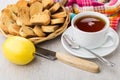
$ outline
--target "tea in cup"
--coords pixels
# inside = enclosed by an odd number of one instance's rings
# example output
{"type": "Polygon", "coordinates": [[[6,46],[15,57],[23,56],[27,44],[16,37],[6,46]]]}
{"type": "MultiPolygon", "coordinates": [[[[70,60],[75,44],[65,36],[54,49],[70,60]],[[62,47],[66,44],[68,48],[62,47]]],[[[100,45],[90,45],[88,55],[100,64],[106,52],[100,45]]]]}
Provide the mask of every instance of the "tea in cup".
{"type": "Polygon", "coordinates": [[[105,43],[108,38],[109,37],[113,37],[113,35],[109,32],[110,24],[108,17],[103,14],[102,14],[98,12],[86,11],[87,12],[82,12],[78,14],[72,19],[71,24],[73,31],[74,36],[76,43],[77,43],[81,46],[86,48],[91,49],[97,48],[101,46],[105,43]]]}

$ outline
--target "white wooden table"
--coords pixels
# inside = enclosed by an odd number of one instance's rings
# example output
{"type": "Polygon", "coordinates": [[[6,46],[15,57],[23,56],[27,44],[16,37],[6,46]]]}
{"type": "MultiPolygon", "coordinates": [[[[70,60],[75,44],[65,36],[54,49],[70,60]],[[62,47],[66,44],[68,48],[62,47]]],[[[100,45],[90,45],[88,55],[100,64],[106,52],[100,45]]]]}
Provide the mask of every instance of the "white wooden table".
{"type": "MultiPolygon", "coordinates": [[[[33,61],[29,64],[25,66],[21,66],[15,65],[9,62],[4,56],[2,52],[1,47],[2,44],[5,39],[5,37],[3,37],[0,33],[0,80],[119,80],[120,78],[120,46],[111,54],[105,57],[107,59],[115,63],[116,64],[115,67],[111,68],[105,65],[104,65],[96,59],[90,61],[96,62],[100,67],[101,71],[100,73],[92,73],[88,72],[72,67],[61,62],[57,60],[55,61],[51,61],[37,56],[34,61],[33,61]]],[[[40,46],[45,47],[43,48],[50,49],[56,51],[65,52],[63,53],[68,53],[63,47],[61,44],[60,37],[60,36],[54,39],[40,44],[40,46]]],[[[16,2],[16,0],[0,0],[0,10],[6,6],[8,4],[16,2]]],[[[120,30],[117,30],[118,34],[120,35],[120,30]]]]}

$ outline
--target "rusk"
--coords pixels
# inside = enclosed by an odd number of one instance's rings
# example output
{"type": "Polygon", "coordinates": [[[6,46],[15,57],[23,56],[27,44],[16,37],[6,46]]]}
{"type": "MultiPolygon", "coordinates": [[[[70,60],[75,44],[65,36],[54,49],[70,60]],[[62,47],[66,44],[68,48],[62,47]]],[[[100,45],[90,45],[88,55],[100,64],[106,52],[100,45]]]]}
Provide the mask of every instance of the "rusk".
{"type": "Polygon", "coordinates": [[[60,3],[56,2],[58,3],[56,3],[49,9],[51,13],[53,13],[57,11],[60,7],[60,3]]]}
{"type": "Polygon", "coordinates": [[[37,36],[41,37],[45,37],[47,35],[42,31],[41,27],[36,25],[33,29],[33,30],[37,36]]]}
{"type": "Polygon", "coordinates": [[[26,26],[22,26],[20,29],[19,34],[23,37],[27,37],[36,36],[36,35],[31,27],[26,26]]]}
{"type": "Polygon", "coordinates": [[[54,3],[54,0],[42,0],[43,7],[46,9],[50,8],[54,3]]]}
{"type": "Polygon", "coordinates": [[[57,29],[58,29],[58,26],[56,25],[52,25],[54,26],[51,25],[47,26],[42,26],[43,33],[44,32],[50,33],[53,32],[57,29]]]}
{"type": "Polygon", "coordinates": [[[58,12],[60,13],[56,13],[50,16],[53,18],[62,18],[67,16],[66,13],[67,12],[58,12]]]}
{"type": "Polygon", "coordinates": [[[42,13],[37,14],[31,17],[30,21],[33,25],[34,24],[47,25],[50,23],[50,17],[49,13],[46,13],[42,12],[42,13]],[[43,19],[44,19],[44,20],[43,21],[43,19]]]}
{"type": "Polygon", "coordinates": [[[43,7],[42,3],[38,2],[33,3],[30,7],[30,16],[32,16],[36,14],[41,13],[43,9],[43,7]]]}
{"type": "Polygon", "coordinates": [[[51,19],[51,24],[59,24],[64,23],[65,19],[63,18],[58,18],[56,19],[51,19]]]}

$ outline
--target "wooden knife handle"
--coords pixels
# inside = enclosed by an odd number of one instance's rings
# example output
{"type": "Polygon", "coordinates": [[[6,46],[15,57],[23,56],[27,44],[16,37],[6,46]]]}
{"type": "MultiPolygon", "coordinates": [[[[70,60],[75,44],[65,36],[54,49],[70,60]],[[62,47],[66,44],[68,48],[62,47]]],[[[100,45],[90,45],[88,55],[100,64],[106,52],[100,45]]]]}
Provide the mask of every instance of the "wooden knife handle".
{"type": "Polygon", "coordinates": [[[91,72],[97,73],[101,70],[99,70],[99,66],[95,63],[87,60],[76,57],[69,54],[67,54],[63,53],[65,54],[57,52],[56,55],[57,59],[65,63],[80,69],[91,72]]]}

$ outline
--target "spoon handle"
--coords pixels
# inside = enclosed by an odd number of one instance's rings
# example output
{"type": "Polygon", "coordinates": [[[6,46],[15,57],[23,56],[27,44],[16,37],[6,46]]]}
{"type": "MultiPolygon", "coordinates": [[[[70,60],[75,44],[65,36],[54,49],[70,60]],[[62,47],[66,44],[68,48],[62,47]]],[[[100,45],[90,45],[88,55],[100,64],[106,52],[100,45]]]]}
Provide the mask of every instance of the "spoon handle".
{"type": "Polygon", "coordinates": [[[115,64],[109,61],[101,56],[100,56],[97,54],[86,48],[82,47],[83,48],[91,53],[95,56],[102,62],[107,65],[113,67],[115,64]]]}

